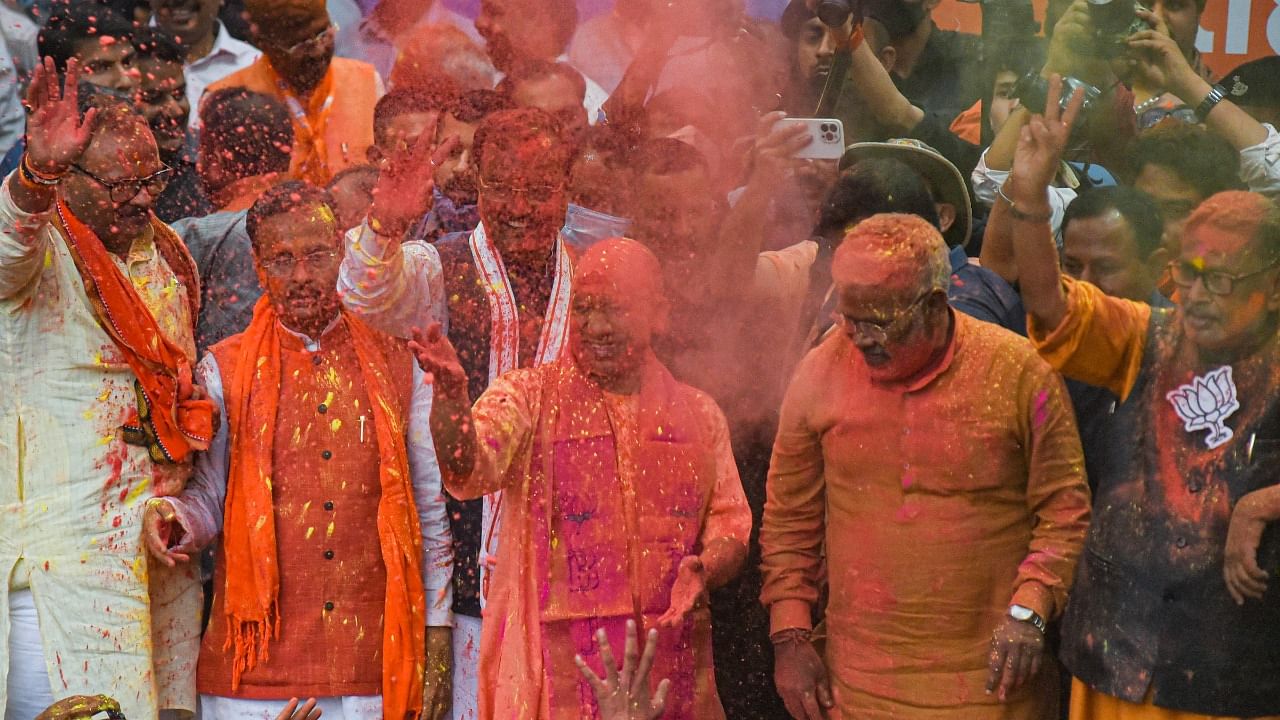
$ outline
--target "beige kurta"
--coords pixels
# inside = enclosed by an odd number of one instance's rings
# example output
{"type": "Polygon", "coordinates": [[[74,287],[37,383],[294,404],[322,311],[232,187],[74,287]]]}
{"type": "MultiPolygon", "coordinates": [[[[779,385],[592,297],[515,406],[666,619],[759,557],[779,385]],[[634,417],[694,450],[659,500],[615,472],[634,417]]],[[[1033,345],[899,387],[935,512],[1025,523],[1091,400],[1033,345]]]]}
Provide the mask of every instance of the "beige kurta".
{"type": "MultiPolygon", "coordinates": [[[[187,473],[190,468],[160,467],[151,463],[145,448],[124,444],[120,427],[134,406],[134,375],[116,346],[95,320],[81,280],[59,231],[42,215],[27,215],[14,206],[6,181],[0,191],[0,388],[0,568],[9,579],[9,591],[30,588],[37,608],[53,697],[106,692],[116,698],[129,718],[155,718],[158,708],[194,709],[194,659],[198,646],[200,590],[194,565],[174,571],[152,569],[141,541],[141,515],[160,473],[187,473]],[[153,644],[152,627],[166,636],[153,644]]],[[[127,263],[116,258],[170,340],[194,356],[194,342],[185,289],[148,239],[134,244],[127,263]]],[[[8,646],[8,592],[0,592],[0,649],[8,646]]],[[[6,705],[6,687],[0,682],[0,710],[6,705]]]]}

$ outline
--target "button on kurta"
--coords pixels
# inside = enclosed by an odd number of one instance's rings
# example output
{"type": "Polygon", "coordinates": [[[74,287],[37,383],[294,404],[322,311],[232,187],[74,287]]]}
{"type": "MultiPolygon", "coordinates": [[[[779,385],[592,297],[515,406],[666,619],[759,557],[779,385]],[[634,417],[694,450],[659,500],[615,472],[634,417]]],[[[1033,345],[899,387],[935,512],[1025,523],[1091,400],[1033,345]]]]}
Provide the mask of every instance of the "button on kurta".
{"type": "Polygon", "coordinates": [[[1185,548],[1188,544],[1187,540],[1183,537],[1178,537],[1175,541],[1176,547],[1180,548],[1185,548]]]}
{"type": "Polygon", "coordinates": [[[334,503],[331,501],[326,501],[323,505],[323,509],[327,511],[332,511],[334,508],[334,503]]]}
{"type": "Polygon", "coordinates": [[[312,357],[312,364],[319,366],[323,361],[321,356],[315,353],[312,357]]]}
{"type": "Polygon", "coordinates": [[[328,407],[324,402],[318,405],[317,411],[322,414],[327,413],[328,407]]]}
{"type": "Polygon", "coordinates": [[[332,452],[328,450],[321,451],[321,456],[324,460],[328,460],[332,458],[332,452]]]}
{"type": "Polygon", "coordinates": [[[325,559],[329,559],[329,560],[333,559],[335,554],[333,550],[325,550],[324,555],[325,559]]]}
{"type": "Polygon", "coordinates": [[[324,611],[333,611],[335,606],[333,602],[329,601],[324,604],[324,611]]]}

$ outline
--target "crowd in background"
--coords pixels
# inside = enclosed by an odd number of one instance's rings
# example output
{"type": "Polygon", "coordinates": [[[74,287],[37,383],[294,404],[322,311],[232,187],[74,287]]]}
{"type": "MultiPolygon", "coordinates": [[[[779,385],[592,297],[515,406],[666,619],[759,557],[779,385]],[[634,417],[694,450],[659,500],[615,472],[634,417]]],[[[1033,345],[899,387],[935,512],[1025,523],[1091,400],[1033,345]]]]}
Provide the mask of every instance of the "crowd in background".
{"type": "Polygon", "coordinates": [[[483,0],[469,12],[441,0],[0,0],[0,469],[0,558],[10,583],[0,598],[0,699],[6,720],[92,717],[335,718],[1068,718],[1079,720],[1280,717],[1280,494],[1280,56],[1210,68],[1194,43],[1206,0],[1051,0],[1042,14],[1019,0],[984,0],[980,35],[941,29],[931,17],[940,0],[794,0],[759,18],[740,0],[617,0],[584,19],[573,0],[483,0]]]}

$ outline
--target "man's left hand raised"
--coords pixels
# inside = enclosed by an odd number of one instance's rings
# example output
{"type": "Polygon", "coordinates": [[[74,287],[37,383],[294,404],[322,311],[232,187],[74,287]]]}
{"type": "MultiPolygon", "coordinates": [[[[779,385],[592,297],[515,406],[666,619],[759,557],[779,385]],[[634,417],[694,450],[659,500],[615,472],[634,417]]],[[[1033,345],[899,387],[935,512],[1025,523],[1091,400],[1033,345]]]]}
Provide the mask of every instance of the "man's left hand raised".
{"type": "Polygon", "coordinates": [[[1000,701],[1005,702],[1010,695],[1037,674],[1042,662],[1045,643],[1044,634],[1032,624],[1006,616],[994,632],[989,657],[989,675],[986,686],[987,693],[995,692],[1000,701]]]}

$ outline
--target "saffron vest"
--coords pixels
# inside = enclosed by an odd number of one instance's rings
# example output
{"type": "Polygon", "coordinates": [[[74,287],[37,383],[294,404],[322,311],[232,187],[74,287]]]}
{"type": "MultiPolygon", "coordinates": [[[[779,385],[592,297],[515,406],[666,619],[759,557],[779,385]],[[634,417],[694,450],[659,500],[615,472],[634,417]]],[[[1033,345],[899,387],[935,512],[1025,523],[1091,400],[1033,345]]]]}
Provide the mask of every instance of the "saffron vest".
{"type": "MultiPolygon", "coordinates": [[[[232,693],[232,661],[222,593],[226,580],[225,558],[220,549],[216,557],[212,618],[202,644],[198,670],[198,690],[204,694],[252,699],[279,699],[382,694],[382,617],[384,612],[386,575],[376,525],[380,495],[379,454],[369,397],[348,330],[339,322],[323,336],[319,352],[310,353],[296,336],[281,331],[281,396],[275,433],[273,459],[273,495],[278,546],[280,637],[271,639],[267,659],[244,673],[239,690],[232,693]]],[[[412,392],[412,357],[403,344],[386,338],[384,345],[406,420],[412,392]]],[[[234,376],[242,335],[236,335],[211,347],[225,388],[234,376]]],[[[230,428],[230,443],[237,441],[236,428],[230,428]]]]}
{"type": "MultiPolygon", "coordinates": [[[[701,552],[699,541],[716,477],[715,461],[693,408],[692,388],[681,385],[654,359],[649,360],[633,423],[578,371],[573,360],[565,359],[548,368],[529,466],[529,492],[536,562],[535,577],[544,585],[539,595],[540,630],[546,671],[547,702],[554,720],[577,720],[594,702],[590,688],[567,658],[580,655],[601,672],[594,635],[601,628],[620,645],[626,621],[633,618],[643,633],[667,610],[680,559],[701,552]]],[[[710,720],[723,716],[714,680],[709,612],[702,607],[677,629],[662,633],[652,676],[672,679],[665,717],[671,720],[710,720]]]]}
{"type": "Polygon", "coordinates": [[[1243,495],[1280,482],[1280,336],[1272,338],[1263,349],[1231,366],[1240,407],[1226,421],[1234,436],[1216,449],[1206,446],[1207,429],[1187,433],[1167,394],[1211,368],[1194,368],[1195,351],[1183,337],[1176,313],[1153,309],[1146,352],[1136,385],[1110,418],[1110,433],[1127,440],[1099,446],[1108,455],[1095,465],[1106,472],[1097,478],[1092,523],[1063,621],[1061,658],[1073,675],[1094,689],[1132,702],[1141,702],[1151,687],[1155,705],[1188,712],[1219,716],[1280,715],[1280,529],[1273,524],[1264,533],[1257,557],[1261,567],[1272,575],[1265,597],[1237,606],[1229,596],[1223,578],[1224,548],[1232,510],[1243,495]]]}

